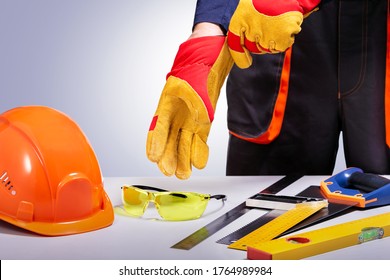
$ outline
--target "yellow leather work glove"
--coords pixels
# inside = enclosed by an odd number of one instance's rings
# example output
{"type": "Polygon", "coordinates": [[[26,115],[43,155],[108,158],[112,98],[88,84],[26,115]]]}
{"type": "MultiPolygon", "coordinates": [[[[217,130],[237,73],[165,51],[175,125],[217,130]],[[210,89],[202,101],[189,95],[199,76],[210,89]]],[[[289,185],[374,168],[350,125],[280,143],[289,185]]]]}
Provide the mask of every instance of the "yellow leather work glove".
{"type": "Polygon", "coordinates": [[[167,80],[161,95],[157,109],[148,133],[146,148],[147,156],[152,162],[156,162],[162,173],[168,176],[175,174],[178,179],[188,179],[192,172],[192,166],[201,169],[206,166],[209,152],[207,140],[221,88],[233,64],[226,42],[226,36],[206,36],[187,40],[180,47],[171,70],[167,76],[167,80]]]}
{"type": "Polygon", "coordinates": [[[251,53],[257,54],[282,52],[289,48],[294,42],[294,36],[300,32],[303,19],[315,10],[321,0],[240,0],[240,1],[230,21],[228,33],[228,44],[233,58],[237,66],[241,68],[248,68],[252,63],[251,53]]]}

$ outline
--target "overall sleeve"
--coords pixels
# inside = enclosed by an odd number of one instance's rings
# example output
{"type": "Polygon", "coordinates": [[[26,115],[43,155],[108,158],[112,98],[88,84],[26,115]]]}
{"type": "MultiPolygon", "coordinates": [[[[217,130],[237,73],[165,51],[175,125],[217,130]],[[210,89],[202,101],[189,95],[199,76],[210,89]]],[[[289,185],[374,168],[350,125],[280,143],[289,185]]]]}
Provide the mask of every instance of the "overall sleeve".
{"type": "Polygon", "coordinates": [[[239,0],[198,0],[196,8],[194,22],[194,27],[198,23],[205,22],[209,22],[217,24],[226,32],[227,32],[230,20],[238,4],[239,0]]]}

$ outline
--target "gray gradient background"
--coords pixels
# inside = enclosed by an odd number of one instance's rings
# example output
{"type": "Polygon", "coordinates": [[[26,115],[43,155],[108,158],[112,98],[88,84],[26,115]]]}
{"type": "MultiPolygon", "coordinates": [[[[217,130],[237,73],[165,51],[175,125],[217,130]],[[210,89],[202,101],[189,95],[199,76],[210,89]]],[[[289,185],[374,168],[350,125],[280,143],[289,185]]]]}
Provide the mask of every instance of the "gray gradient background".
{"type": "MultiPolygon", "coordinates": [[[[43,105],[52,107],[65,113],[78,123],[89,139],[97,155],[104,176],[162,176],[155,165],[147,160],[145,153],[145,144],[148,128],[165,81],[165,75],[170,69],[179,44],[187,39],[191,31],[192,23],[196,0],[133,1],[125,0],[0,0],[0,112],[23,105],[43,105]]],[[[225,172],[226,151],[228,135],[226,124],[226,101],[223,87],[209,140],[210,154],[209,163],[203,171],[194,170],[194,176],[223,176],[225,172]]],[[[335,171],[344,167],[344,162],[340,157],[335,171]]]]}

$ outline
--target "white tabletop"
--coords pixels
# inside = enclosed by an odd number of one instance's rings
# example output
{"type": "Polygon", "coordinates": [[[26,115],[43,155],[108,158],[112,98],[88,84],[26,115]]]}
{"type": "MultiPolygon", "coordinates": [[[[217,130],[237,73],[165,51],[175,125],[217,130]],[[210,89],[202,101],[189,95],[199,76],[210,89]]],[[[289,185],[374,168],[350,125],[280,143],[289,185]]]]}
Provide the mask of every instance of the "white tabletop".
{"type": "MultiPolygon", "coordinates": [[[[247,176],[245,177],[194,177],[185,181],[165,177],[151,178],[127,178],[123,177],[105,178],[105,189],[114,205],[121,205],[121,186],[125,184],[144,184],[171,190],[182,190],[214,194],[225,194],[228,198],[224,205],[219,200],[211,200],[203,216],[197,220],[177,222],[170,222],[161,220],[153,205],[149,207],[142,218],[134,218],[116,215],[112,226],[99,230],[81,234],[58,237],[44,237],[19,229],[0,220],[0,259],[6,260],[17,259],[56,259],[60,260],[77,259],[102,260],[122,260],[126,259],[149,260],[158,259],[163,260],[214,259],[218,260],[229,259],[241,260],[246,258],[246,251],[230,249],[225,245],[216,243],[216,241],[247,224],[259,216],[265,214],[265,210],[253,210],[229,224],[190,250],[172,249],[173,245],[241,203],[247,198],[260,191],[282,178],[282,176],[247,176]]],[[[381,239],[311,257],[308,259],[383,259],[390,260],[390,238],[381,239]]],[[[390,211],[390,206],[355,211],[310,227],[300,231],[302,232],[344,222],[367,217],[390,211]]],[[[323,176],[305,176],[277,194],[294,195],[312,185],[319,185],[320,181],[327,178],[323,176]]]]}

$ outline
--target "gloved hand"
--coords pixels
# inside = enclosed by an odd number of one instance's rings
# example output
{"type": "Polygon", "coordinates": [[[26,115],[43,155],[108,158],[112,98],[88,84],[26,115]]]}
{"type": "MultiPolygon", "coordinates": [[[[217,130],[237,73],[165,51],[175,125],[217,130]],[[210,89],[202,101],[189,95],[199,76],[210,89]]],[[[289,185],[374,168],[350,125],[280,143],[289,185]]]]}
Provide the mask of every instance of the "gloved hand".
{"type": "Polygon", "coordinates": [[[241,68],[248,68],[252,63],[251,53],[261,54],[264,53],[274,53],[283,52],[293,44],[294,40],[294,36],[300,32],[303,19],[316,9],[321,0],[240,0],[240,1],[230,21],[228,35],[228,44],[233,58],[237,66],[241,68]]]}
{"type": "Polygon", "coordinates": [[[148,133],[146,150],[147,156],[152,162],[156,162],[159,168],[165,175],[170,176],[174,174],[181,179],[186,179],[190,177],[192,170],[192,166],[201,169],[205,167],[208,159],[208,147],[206,143],[213,118],[220,90],[233,64],[226,42],[226,36],[206,36],[187,40],[181,45],[177,54],[171,71],[167,76],[166,84],[161,95],[159,103],[148,133]]]}

